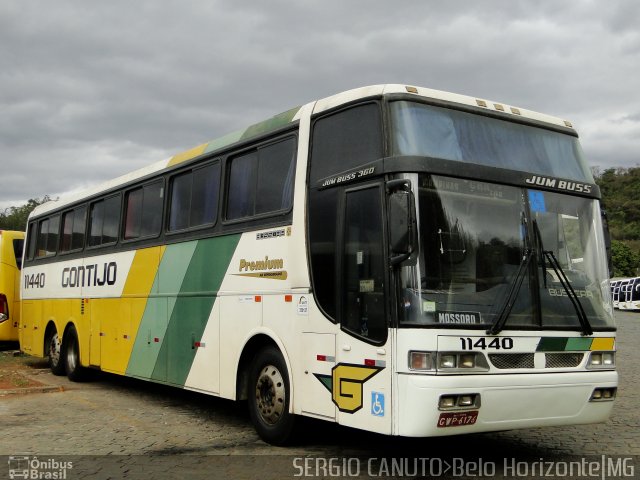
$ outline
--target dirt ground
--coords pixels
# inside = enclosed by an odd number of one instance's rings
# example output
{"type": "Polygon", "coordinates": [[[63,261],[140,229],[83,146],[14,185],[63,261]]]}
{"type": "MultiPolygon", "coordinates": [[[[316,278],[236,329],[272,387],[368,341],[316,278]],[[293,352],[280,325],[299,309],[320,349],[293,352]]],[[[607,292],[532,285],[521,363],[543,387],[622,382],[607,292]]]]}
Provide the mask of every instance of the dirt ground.
{"type": "Polygon", "coordinates": [[[33,390],[46,385],[32,377],[37,375],[48,367],[44,360],[23,356],[17,349],[17,345],[6,343],[0,345],[0,396],[9,394],[28,393],[33,390]]]}

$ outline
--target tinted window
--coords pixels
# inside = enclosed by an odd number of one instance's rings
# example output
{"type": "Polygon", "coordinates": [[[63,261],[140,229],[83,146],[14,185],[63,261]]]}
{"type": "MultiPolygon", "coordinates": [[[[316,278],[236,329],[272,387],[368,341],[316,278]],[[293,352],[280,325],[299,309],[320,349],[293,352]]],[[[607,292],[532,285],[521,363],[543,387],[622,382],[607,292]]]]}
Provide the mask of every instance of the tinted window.
{"type": "Polygon", "coordinates": [[[583,155],[577,138],[570,135],[465,112],[411,102],[399,101],[391,103],[393,151],[397,155],[418,155],[537,173],[579,180],[593,183],[593,178],[583,155]]]}
{"type": "Polygon", "coordinates": [[[258,155],[256,151],[248,154],[237,157],[232,161],[230,170],[229,179],[227,218],[232,219],[241,218],[251,216],[254,212],[258,155]]]}
{"type": "Polygon", "coordinates": [[[191,204],[191,208],[189,218],[191,227],[195,226],[215,223],[217,217],[220,177],[220,164],[216,163],[193,171],[193,178],[191,204]]]}
{"type": "Polygon", "coordinates": [[[41,257],[53,255],[56,253],[58,240],[60,221],[60,216],[57,215],[47,219],[40,221],[38,230],[37,249],[36,256],[41,257]]]}
{"type": "Polygon", "coordinates": [[[342,327],[360,336],[366,337],[375,342],[383,341],[387,335],[387,328],[384,297],[385,261],[383,249],[383,233],[381,195],[379,188],[370,188],[351,192],[346,194],[343,269],[343,285],[340,289],[344,296],[343,304],[342,327]]]}
{"type": "Polygon", "coordinates": [[[310,174],[312,185],[319,180],[354,168],[383,157],[381,117],[379,105],[370,103],[351,108],[319,119],[314,125],[312,143],[311,167],[310,174]]]}
{"type": "Polygon", "coordinates": [[[116,242],[118,235],[118,227],[120,215],[120,196],[118,195],[93,203],[91,207],[90,220],[90,227],[89,246],[97,246],[116,242]]]}
{"type": "Polygon", "coordinates": [[[179,230],[188,228],[189,224],[192,180],[192,172],[179,175],[173,178],[172,183],[171,206],[170,211],[169,230],[179,230]]]}
{"type": "Polygon", "coordinates": [[[313,281],[313,289],[317,301],[323,310],[332,320],[336,320],[336,260],[337,226],[336,221],[338,200],[337,189],[327,189],[323,190],[310,190],[309,195],[309,232],[311,268],[313,281]]]}
{"type": "Polygon", "coordinates": [[[28,233],[28,250],[27,254],[29,259],[31,259],[34,257],[36,250],[36,246],[38,237],[36,233],[36,224],[37,223],[33,222],[29,224],[28,233]]]}
{"type": "Polygon", "coordinates": [[[287,209],[291,208],[294,166],[295,139],[290,138],[259,150],[257,193],[257,199],[255,212],[257,214],[287,209]]]}
{"type": "Polygon", "coordinates": [[[177,175],[171,180],[171,200],[169,220],[169,230],[174,231],[206,225],[211,225],[215,223],[217,216],[220,176],[220,164],[217,162],[212,164],[177,175]]]}
{"type": "Polygon", "coordinates": [[[22,269],[22,261],[24,245],[24,240],[22,239],[14,239],[13,241],[14,253],[15,258],[18,269],[22,269]]]}
{"type": "Polygon", "coordinates": [[[120,216],[120,196],[105,199],[104,212],[104,220],[102,242],[103,244],[116,242],[118,237],[118,228],[120,216]]]}
{"type": "Polygon", "coordinates": [[[293,182],[295,166],[295,153],[296,143],[295,138],[291,137],[281,141],[262,147],[234,158],[230,161],[228,190],[227,219],[238,219],[260,214],[290,209],[292,204],[293,182]]]}
{"type": "Polygon", "coordinates": [[[84,238],[86,215],[86,207],[80,207],[80,208],[67,212],[63,216],[62,238],[61,247],[61,252],[73,251],[80,249],[84,246],[84,238]]]}
{"type": "Polygon", "coordinates": [[[90,225],[91,225],[90,229],[89,246],[96,246],[102,244],[102,230],[104,218],[104,201],[100,201],[92,205],[91,210],[90,225]]]}
{"type": "Polygon", "coordinates": [[[154,183],[138,188],[127,193],[126,206],[124,239],[132,239],[159,235],[161,227],[163,205],[162,201],[163,195],[162,181],[156,181],[154,183]]]}

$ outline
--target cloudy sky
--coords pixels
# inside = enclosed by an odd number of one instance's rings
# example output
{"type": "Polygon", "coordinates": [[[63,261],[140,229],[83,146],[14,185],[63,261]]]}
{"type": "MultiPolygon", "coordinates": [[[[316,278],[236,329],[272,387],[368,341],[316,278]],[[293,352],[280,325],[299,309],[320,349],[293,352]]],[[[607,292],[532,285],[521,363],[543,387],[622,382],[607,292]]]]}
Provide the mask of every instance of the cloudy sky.
{"type": "Polygon", "coordinates": [[[0,209],[48,194],[55,196],[107,180],[309,101],[359,86],[382,83],[406,83],[476,96],[559,116],[573,121],[591,164],[600,168],[640,166],[640,2],[636,0],[391,0],[108,0],[3,0],[0,4],[0,209]]]}

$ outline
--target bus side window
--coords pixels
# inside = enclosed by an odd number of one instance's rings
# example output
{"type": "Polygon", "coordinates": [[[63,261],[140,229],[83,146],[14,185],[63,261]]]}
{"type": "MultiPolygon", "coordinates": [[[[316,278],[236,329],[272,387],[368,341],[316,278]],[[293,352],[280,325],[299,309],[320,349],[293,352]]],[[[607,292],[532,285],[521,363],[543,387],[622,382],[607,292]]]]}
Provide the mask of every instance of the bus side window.
{"type": "Polygon", "coordinates": [[[36,227],[37,223],[35,222],[30,222],[28,229],[28,242],[27,257],[29,260],[33,259],[36,251],[37,237],[36,231],[36,227]]]}
{"type": "Polygon", "coordinates": [[[380,109],[378,103],[367,103],[343,110],[318,119],[314,126],[312,142],[312,160],[310,172],[311,186],[323,178],[330,177],[371,162],[383,157],[382,123],[380,109]]]}
{"type": "Polygon", "coordinates": [[[171,191],[168,231],[176,231],[215,224],[217,218],[219,195],[220,173],[220,161],[200,168],[181,173],[170,179],[171,191]]]}
{"type": "Polygon", "coordinates": [[[163,186],[162,181],[156,181],[130,191],[126,194],[125,207],[125,216],[124,239],[128,240],[156,236],[160,233],[162,220],[163,198],[163,186]]]}
{"type": "Polygon", "coordinates": [[[60,216],[56,215],[40,221],[38,225],[37,246],[35,255],[37,258],[55,255],[56,254],[59,235],[60,216]]]}
{"type": "Polygon", "coordinates": [[[91,206],[90,221],[89,232],[90,230],[88,246],[93,247],[107,244],[116,243],[118,236],[118,228],[120,216],[120,194],[95,202],[91,206]]]}
{"type": "Polygon", "coordinates": [[[22,239],[14,239],[13,242],[15,260],[17,265],[17,268],[20,269],[22,268],[22,261],[24,246],[24,240],[22,239]]]}
{"type": "Polygon", "coordinates": [[[82,249],[84,245],[84,240],[86,216],[86,206],[83,206],[64,213],[62,223],[62,239],[60,247],[60,252],[67,252],[76,251],[82,249]]]}
{"type": "Polygon", "coordinates": [[[230,160],[229,169],[226,217],[229,220],[240,219],[266,213],[290,210],[292,204],[293,182],[295,167],[296,139],[292,136],[279,141],[263,146],[249,152],[244,153],[230,160]]]}

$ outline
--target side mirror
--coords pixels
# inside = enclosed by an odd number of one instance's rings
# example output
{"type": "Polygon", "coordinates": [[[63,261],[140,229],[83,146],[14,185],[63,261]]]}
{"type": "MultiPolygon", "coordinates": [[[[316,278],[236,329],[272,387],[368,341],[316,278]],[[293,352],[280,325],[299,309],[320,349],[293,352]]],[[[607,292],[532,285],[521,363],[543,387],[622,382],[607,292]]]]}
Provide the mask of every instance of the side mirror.
{"type": "MultiPolygon", "coordinates": [[[[408,188],[390,192],[388,199],[388,217],[390,248],[391,254],[390,261],[393,266],[409,261],[409,264],[415,264],[417,251],[416,245],[417,243],[415,205],[413,193],[408,188]]],[[[396,186],[391,183],[399,181],[390,181],[387,187],[388,190],[396,186]]],[[[408,187],[408,182],[400,181],[403,183],[397,185],[408,187]]]]}

